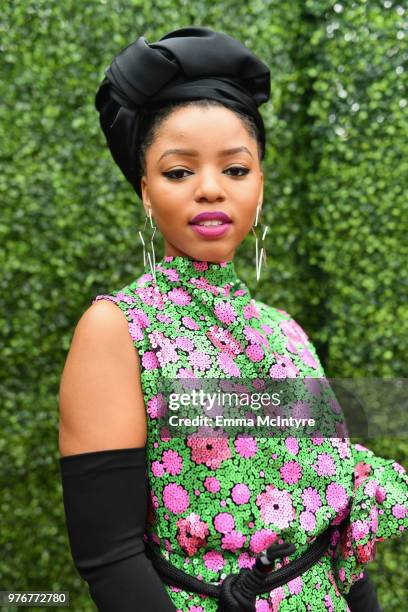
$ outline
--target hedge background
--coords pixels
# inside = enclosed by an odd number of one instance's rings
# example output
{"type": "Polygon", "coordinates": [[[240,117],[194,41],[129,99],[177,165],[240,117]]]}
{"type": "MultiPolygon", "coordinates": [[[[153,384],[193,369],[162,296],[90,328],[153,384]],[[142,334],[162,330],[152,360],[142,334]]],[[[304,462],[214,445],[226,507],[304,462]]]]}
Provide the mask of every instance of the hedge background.
{"type": "MultiPolygon", "coordinates": [[[[271,101],[261,108],[267,129],[268,149],[264,165],[266,181],[263,220],[271,226],[267,238],[268,265],[257,288],[254,282],[254,245],[251,240],[237,252],[236,269],[259,299],[288,311],[304,327],[316,346],[329,377],[406,377],[408,352],[407,185],[408,170],[406,42],[407,16],[402,4],[389,0],[351,1],[344,4],[325,1],[237,0],[191,2],[163,0],[153,3],[137,0],[7,0],[0,15],[1,86],[0,157],[0,194],[3,215],[0,224],[1,303],[0,536],[0,589],[70,590],[72,610],[87,612],[95,609],[71,560],[64,521],[58,462],[58,387],[75,325],[95,295],[119,289],[143,272],[137,230],[143,226],[142,205],[110,157],[93,104],[95,92],[112,57],[142,34],[151,43],[172,29],[189,25],[208,26],[241,39],[270,66],[272,77],[271,101]]],[[[377,559],[369,566],[385,611],[402,610],[407,598],[406,542],[401,538],[378,545],[377,559]]],[[[360,440],[376,452],[408,466],[408,442],[406,438],[360,440]]]]}

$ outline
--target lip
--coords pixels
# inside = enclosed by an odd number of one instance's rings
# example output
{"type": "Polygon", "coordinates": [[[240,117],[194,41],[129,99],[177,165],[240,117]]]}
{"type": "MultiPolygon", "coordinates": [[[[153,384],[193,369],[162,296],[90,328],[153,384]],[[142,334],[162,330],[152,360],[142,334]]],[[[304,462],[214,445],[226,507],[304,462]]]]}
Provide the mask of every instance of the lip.
{"type": "Polygon", "coordinates": [[[227,223],[223,223],[217,226],[203,226],[196,224],[190,224],[193,231],[204,237],[213,238],[217,238],[222,235],[231,228],[232,224],[231,222],[227,223]]]}
{"type": "Polygon", "coordinates": [[[225,213],[221,211],[207,211],[198,214],[188,223],[192,224],[196,224],[203,221],[212,220],[219,220],[225,223],[231,223],[232,221],[230,217],[225,213]]]}

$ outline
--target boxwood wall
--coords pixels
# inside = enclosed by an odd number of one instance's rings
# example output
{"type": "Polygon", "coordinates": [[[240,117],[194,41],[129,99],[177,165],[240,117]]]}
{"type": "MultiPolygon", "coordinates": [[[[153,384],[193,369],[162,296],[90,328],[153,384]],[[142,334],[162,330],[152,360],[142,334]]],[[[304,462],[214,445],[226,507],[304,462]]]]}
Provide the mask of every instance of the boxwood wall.
{"type": "MultiPolygon", "coordinates": [[[[291,312],[315,343],[329,377],[403,377],[407,371],[408,335],[407,201],[408,153],[407,139],[406,13],[401,2],[375,0],[346,2],[261,0],[209,2],[118,0],[10,0],[3,4],[0,16],[1,77],[0,82],[0,192],[2,215],[0,222],[1,385],[0,588],[70,590],[72,610],[94,611],[87,589],[72,566],[64,520],[58,465],[58,384],[75,325],[96,294],[121,288],[142,272],[141,250],[137,232],[143,225],[142,205],[110,157],[93,105],[95,92],[114,55],[142,34],[152,43],[170,30],[187,25],[202,25],[223,31],[242,40],[270,66],[272,77],[271,101],[261,109],[267,127],[268,149],[264,165],[266,180],[263,219],[271,228],[267,237],[268,266],[258,287],[255,283],[254,244],[250,235],[237,253],[236,269],[261,300],[291,312]]],[[[406,599],[406,544],[403,538],[379,545],[376,561],[369,566],[385,610],[402,610],[406,599]]],[[[408,441],[403,438],[365,441],[377,454],[408,464],[408,441]]]]}

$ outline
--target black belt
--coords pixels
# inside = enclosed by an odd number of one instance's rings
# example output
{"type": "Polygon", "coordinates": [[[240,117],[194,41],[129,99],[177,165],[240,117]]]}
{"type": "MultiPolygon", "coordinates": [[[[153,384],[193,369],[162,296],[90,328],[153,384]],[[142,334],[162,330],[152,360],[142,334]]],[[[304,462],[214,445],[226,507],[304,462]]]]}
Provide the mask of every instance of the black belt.
{"type": "Polygon", "coordinates": [[[283,585],[302,574],[318,561],[328,549],[334,527],[330,527],[320,534],[301,556],[278,569],[271,571],[275,559],[291,555],[297,549],[294,545],[285,542],[281,544],[273,544],[259,554],[253,568],[241,568],[239,573],[232,573],[226,576],[221,584],[212,584],[197,579],[174,566],[155,550],[150,543],[146,543],[146,553],[165,584],[189,591],[219,599],[218,612],[255,612],[255,597],[283,585]]]}

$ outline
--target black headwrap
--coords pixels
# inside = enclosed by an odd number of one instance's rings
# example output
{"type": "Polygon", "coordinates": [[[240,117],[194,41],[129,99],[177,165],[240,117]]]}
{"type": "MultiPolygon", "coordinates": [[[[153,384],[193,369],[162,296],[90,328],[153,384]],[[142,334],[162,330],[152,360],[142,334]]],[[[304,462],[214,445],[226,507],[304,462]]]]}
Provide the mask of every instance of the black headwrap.
{"type": "Polygon", "coordinates": [[[137,150],[143,134],[143,113],[170,101],[192,100],[203,98],[215,99],[230,107],[253,117],[259,129],[263,158],[265,150],[265,130],[263,120],[257,108],[270,98],[270,72],[268,67],[240,42],[226,34],[203,27],[184,27],[168,33],[157,42],[150,43],[142,36],[123,50],[105,71],[105,77],[96,94],[95,105],[100,114],[100,122],[113,158],[141,199],[140,171],[137,161],[137,150]]]}

